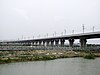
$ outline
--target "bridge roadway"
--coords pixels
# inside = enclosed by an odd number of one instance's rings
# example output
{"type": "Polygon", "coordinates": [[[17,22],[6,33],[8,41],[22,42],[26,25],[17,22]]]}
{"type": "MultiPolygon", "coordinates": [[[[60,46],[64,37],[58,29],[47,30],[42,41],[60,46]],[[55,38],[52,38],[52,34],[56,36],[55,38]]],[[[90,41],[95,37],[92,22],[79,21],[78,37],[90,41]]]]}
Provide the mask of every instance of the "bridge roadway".
{"type": "Polygon", "coordinates": [[[52,37],[44,38],[34,39],[28,40],[24,40],[10,41],[6,41],[0,42],[1,43],[12,44],[10,43],[15,44],[21,44],[28,45],[26,44],[31,45],[40,45],[51,46],[55,46],[53,45],[58,46],[59,45],[64,46],[65,39],[66,40],[70,41],[69,42],[69,46],[72,47],[73,47],[73,46],[75,39],[80,39],[80,47],[86,47],[86,45],[87,39],[100,38],[100,31],[96,32],[91,32],[87,33],[75,34],[67,35],[52,37]]]}

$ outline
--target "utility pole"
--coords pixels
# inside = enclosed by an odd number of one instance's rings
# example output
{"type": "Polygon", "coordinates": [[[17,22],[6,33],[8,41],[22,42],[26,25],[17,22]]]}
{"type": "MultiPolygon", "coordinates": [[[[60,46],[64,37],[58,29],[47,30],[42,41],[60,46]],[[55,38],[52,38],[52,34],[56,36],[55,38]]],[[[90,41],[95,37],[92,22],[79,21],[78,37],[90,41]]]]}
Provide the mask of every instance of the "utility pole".
{"type": "Polygon", "coordinates": [[[85,30],[84,23],[82,27],[83,27],[83,34],[84,32],[84,28],[85,30]]]}
{"type": "Polygon", "coordinates": [[[24,41],[26,39],[24,36],[24,41]]]}
{"type": "Polygon", "coordinates": [[[94,28],[95,28],[93,25],[93,31],[94,33],[94,28]]]}
{"type": "Polygon", "coordinates": [[[63,32],[60,34],[63,35],[63,32]]]}
{"type": "Polygon", "coordinates": [[[47,36],[48,38],[48,34],[47,32],[47,36]]]}
{"type": "Polygon", "coordinates": [[[23,39],[23,34],[22,36],[22,41],[23,39]]]}
{"type": "Polygon", "coordinates": [[[66,36],[66,29],[64,29],[65,34],[66,36]]]}
{"type": "Polygon", "coordinates": [[[34,35],[33,38],[34,40],[34,35]]]}
{"type": "Polygon", "coordinates": [[[74,30],[72,30],[72,34],[74,34],[74,30]]]}
{"type": "Polygon", "coordinates": [[[55,35],[56,37],[56,33],[55,31],[55,35]]]}
{"type": "Polygon", "coordinates": [[[53,36],[54,38],[54,33],[53,36]]]}
{"type": "Polygon", "coordinates": [[[40,38],[40,33],[38,37],[40,38]]]}

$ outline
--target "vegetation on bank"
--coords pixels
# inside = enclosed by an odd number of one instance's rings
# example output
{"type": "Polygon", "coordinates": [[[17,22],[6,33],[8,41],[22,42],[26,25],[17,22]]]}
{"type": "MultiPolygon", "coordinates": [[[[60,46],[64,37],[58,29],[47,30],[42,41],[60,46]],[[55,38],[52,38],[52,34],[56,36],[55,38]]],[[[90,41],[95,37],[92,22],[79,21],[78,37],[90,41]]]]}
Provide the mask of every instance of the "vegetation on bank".
{"type": "Polygon", "coordinates": [[[14,59],[11,58],[3,59],[4,60],[0,59],[0,63],[5,63],[18,62],[31,61],[44,60],[50,60],[57,59],[53,56],[36,56],[30,57],[24,56],[20,56],[14,59]]]}
{"type": "Polygon", "coordinates": [[[48,55],[50,56],[44,55],[42,56],[34,56],[30,57],[24,56],[20,56],[16,59],[13,59],[9,58],[1,60],[0,58],[0,64],[5,63],[18,62],[31,61],[36,61],[47,60],[51,60],[59,58],[64,58],[64,56],[58,57],[57,57],[53,55],[48,55]]]}
{"type": "Polygon", "coordinates": [[[36,50],[34,51],[0,51],[0,64],[5,63],[17,62],[32,61],[39,61],[44,60],[44,61],[48,60],[52,60],[60,58],[65,58],[78,57],[82,57],[86,59],[95,59],[95,57],[100,57],[100,53],[96,53],[86,52],[77,52],[73,51],[59,50],[36,50]]]}
{"type": "Polygon", "coordinates": [[[85,59],[95,59],[95,55],[93,53],[89,53],[83,56],[85,59]]]}

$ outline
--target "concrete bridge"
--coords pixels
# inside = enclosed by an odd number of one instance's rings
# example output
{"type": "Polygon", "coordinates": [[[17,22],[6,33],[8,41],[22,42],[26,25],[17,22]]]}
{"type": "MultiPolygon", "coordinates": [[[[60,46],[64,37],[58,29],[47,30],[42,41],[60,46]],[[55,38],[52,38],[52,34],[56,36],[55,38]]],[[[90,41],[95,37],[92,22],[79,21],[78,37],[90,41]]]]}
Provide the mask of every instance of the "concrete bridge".
{"type": "Polygon", "coordinates": [[[65,39],[66,40],[70,41],[69,42],[69,47],[73,47],[74,41],[77,39],[81,40],[80,41],[80,47],[82,48],[86,47],[86,45],[87,39],[100,38],[100,31],[96,32],[91,32],[87,33],[75,34],[67,35],[52,37],[44,38],[34,39],[28,40],[24,40],[10,41],[6,41],[0,42],[2,44],[19,44],[24,45],[37,46],[37,45],[40,46],[64,46],[65,39]]]}

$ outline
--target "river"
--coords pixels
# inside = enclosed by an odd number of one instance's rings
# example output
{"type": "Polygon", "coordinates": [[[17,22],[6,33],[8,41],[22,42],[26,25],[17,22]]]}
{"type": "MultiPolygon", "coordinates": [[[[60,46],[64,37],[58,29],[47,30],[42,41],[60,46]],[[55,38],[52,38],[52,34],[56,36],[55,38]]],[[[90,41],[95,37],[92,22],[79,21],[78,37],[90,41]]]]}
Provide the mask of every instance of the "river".
{"type": "Polygon", "coordinates": [[[60,59],[45,61],[40,61],[24,62],[11,63],[5,64],[0,64],[0,75],[100,75],[100,58],[96,58],[95,60],[91,60],[80,58],[63,58],[65,59],[60,59]]]}

